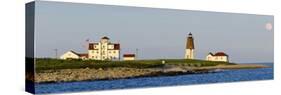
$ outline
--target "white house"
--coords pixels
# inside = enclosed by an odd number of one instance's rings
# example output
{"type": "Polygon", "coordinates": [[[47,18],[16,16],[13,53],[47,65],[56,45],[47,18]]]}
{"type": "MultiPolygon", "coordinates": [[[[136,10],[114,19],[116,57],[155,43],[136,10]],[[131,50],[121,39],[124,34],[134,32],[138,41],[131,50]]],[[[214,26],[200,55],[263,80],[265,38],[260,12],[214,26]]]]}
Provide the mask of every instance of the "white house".
{"type": "Polygon", "coordinates": [[[100,41],[101,42],[95,43],[88,43],[88,53],[86,53],[80,54],[75,52],[71,50],[63,54],[60,58],[61,59],[86,59],[103,60],[119,60],[120,52],[120,44],[118,43],[112,43],[110,42],[108,37],[102,37],[100,41]]]}
{"type": "Polygon", "coordinates": [[[124,54],[123,56],[123,60],[127,61],[134,60],[135,60],[135,54],[124,54]]]}
{"type": "Polygon", "coordinates": [[[211,52],[206,56],[206,60],[211,61],[217,61],[228,62],[229,61],[228,56],[228,55],[223,52],[218,52],[214,54],[212,54],[211,52]]]}
{"type": "Polygon", "coordinates": [[[80,54],[75,52],[71,50],[69,51],[68,51],[62,55],[61,54],[60,59],[87,59],[88,58],[88,54],[80,54]]]}
{"type": "Polygon", "coordinates": [[[194,40],[191,33],[190,32],[187,38],[186,45],[185,55],[185,59],[194,59],[194,48],[195,50],[194,45],[194,40]]]}
{"type": "Polygon", "coordinates": [[[88,57],[89,59],[102,60],[119,60],[120,56],[120,44],[118,43],[111,43],[109,38],[105,36],[101,38],[100,42],[96,43],[89,43],[88,52],[88,57]]]}

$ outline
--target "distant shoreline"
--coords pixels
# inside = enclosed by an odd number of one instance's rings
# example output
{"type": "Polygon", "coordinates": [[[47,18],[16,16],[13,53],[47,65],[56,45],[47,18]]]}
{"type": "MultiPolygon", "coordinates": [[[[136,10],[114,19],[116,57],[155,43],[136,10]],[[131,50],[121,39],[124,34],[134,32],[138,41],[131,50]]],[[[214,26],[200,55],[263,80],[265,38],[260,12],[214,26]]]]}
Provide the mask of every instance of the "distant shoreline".
{"type": "Polygon", "coordinates": [[[222,71],[220,70],[239,69],[252,69],[265,68],[269,68],[269,66],[262,65],[258,64],[238,64],[234,65],[219,65],[215,66],[197,67],[181,66],[167,65],[163,67],[159,68],[146,68],[142,69],[134,68],[121,67],[102,69],[89,68],[71,69],[51,70],[46,70],[42,72],[38,73],[35,73],[35,83],[39,84],[44,83],[54,83],[67,82],[88,81],[108,80],[125,79],[144,77],[165,76],[172,76],[188,74],[195,74],[210,73],[214,73],[222,71]]]}

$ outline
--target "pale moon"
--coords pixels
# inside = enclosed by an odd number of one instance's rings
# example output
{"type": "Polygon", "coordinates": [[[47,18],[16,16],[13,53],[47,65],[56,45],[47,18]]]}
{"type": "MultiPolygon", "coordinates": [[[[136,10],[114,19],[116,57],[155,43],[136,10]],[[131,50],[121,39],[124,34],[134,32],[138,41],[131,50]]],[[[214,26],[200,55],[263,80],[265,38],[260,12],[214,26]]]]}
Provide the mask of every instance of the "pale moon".
{"type": "Polygon", "coordinates": [[[266,23],[265,28],[267,29],[265,30],[271,31],[273,27],[271,23],[266,23]]]}

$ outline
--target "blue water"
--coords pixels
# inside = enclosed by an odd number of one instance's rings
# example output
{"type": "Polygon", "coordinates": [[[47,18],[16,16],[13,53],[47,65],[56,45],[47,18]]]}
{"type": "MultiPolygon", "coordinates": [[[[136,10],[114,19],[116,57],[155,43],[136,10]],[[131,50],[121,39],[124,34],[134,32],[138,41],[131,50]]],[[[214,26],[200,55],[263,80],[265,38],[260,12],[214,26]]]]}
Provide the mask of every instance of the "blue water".
{"type": "Polygon", "coordinates": [[[35,92],[38,93],[56,93],[67,92],[88,91],[100,90],[119,89],[129,88],[148,87],[166,86],[181,85],[202,84],[208,83],[229,82],[245,81],[258,80],[266,80],[273,79],[273,64],[266,63],[268,64],[264,64],[272,67],[270,68],[253,69],[235,70],[226,70],[221,72],[213,73],[200,74],[182,75],[174,76],[152,77],[139,78],[131,79],[124,79],[114,80],[94,81],[74,82],[58,83],[54,83],[36,84],[35,87],[35,92]]]}

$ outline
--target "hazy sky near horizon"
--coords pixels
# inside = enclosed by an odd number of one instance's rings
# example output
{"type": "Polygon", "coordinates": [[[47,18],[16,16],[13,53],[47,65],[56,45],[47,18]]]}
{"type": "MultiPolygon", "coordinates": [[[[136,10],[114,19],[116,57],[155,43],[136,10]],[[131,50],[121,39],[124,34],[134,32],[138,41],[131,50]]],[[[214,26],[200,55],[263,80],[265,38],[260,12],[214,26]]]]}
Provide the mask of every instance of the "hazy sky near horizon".
{"type": "Polygon", "coordinates": [[[58,49],[58,54],[60,55],[69,50],[73,50],[80,53],[87,52],[85,47],[86,41],[84,40],[89,39],[93,42],[99,41],[102,36],[108,36],[111,40],[111,42],[120,42],[121,46],[121,54],[128,53],[134,53],[137,47],[139,50],[138,55],[140,59],[178,58],[184,58],[186,39],[190,31],[192,33],[195,41],[195,58],[202,59],[210,52],[215,52],[222,51],[228,54],[231,62],[249,63],[250,62],[273,62],[274,48],[273,29],[269,30],[265,28],[266,23],[274,24],[274,20],[273,16],[260,15],[240,14],[227,13],[209,12],[165,9],[147,8],[133,7],[115,6],[88,4],[64,3],[41,1],[36,1],[35,18],[35,57],[54,57],[55,53],[54,49],[58,49]]]}

